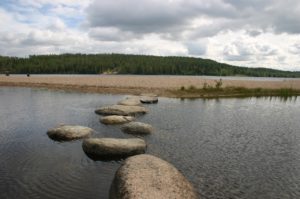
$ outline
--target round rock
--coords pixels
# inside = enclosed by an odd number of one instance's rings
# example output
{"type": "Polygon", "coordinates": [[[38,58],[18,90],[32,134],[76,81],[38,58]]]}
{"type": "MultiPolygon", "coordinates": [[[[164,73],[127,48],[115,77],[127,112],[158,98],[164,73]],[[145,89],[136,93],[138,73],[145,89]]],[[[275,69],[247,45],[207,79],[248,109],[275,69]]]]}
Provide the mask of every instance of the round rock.
{"type": "Polygon", "coordinates": [[[109,106],[103,107],[101,108],[96,110],[95,113],[102,115],[125,115],[123,116],[131,115],[144,114],[148,112],[148,111],[145,107],[139,106],[134,106],[116,105],[111,105],[113,106],[109,106]]]}
{"type": "Polygon", "coordinates": [[[139,198],[148,199],[172,199],[176,198],[181,199],[197,199],[198,197],[196,192],[192,185],[174,166],[163,160],[154,156],[143,154],[145,155],[140,155],[129,157],[117,171],[110,189],[110,199],[141,199],[139,198]]]}
{"type": "Polygon", "coordinates": [[[144,140],[137,138],[124,139],[106,138],[88,138],[90,139],[85,139],[82,144],[82,147],[84,151],[91,159],[98,160],[109,160],[123,158],[134,155],[141,154],[145,153],[146,148],[146,144],[144,140]]]}
{"type": "Polygon", "coordinates": [[[140,96],[147,96],[154,97],[158,97],[158,95],[154,93],[141,93],[140,96]]]}
{"type": "Polygon", "coordinates": [[[84,138],[88,137],[92,134],[93,130],[93,129],[87,127],[81,126],[62,125],[59,126],[48,130],[47,133],[47,134],[51,139],[59,141],[66,141],[84,138]]]}
{"type": "Polygon", "coordinates": [[[141,105],[140,98],[136,97],[129,97],[117,103],[120,105],[133,106],[139,106],[141,105]]]}
{"type": "Polygon", "coordinates": [[[113,115],[109,116],[105,116],[100,119],[100,122],[104,124],[122,124],[133,121],[134,119],[134,117],[130,116],[122,116],[116,115],[113,115]]]}
{"type": "Polygon", "coordinates": [[[141,103],[145,103],[149,104],[158,103],[158,97],[156,96],[141,96],[140,101],[141,103]]]}
{"type": "Polygon", "coordinates": [[[153,131],[153,127],[149,124],[144,123],[140,122],[130,122],[130,123],[123,125],[121,128],[122,131],[129,134],[149,134],[153,131]]]}

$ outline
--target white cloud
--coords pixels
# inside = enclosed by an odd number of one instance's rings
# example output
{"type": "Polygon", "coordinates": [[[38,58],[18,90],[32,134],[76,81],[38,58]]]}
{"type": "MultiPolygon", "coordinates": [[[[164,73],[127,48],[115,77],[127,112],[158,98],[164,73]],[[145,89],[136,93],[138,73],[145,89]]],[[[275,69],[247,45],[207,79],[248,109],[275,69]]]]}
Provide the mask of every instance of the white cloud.
{"type": "Polygon", "coordinates": [[[291,46],[290,45],[289,52],[293,54],[298,55],[300,54],[300,43],[297,43],[295,44],[291,46]]]}
{"type": "Polygon", "coordinates": [[[89,33],[90,37],[96,40],[103,41],[119,41],[130,40],[134,38],[135,36],[130,32],[122,31],[119,29],[115,27],[100,27],[96,28],[90,28],[89,33]]]}
{"type": "Polygon", "coordinates": [[[197,56],[201,56],[206,54],[207,48],[207,41],[205,40],[201,40],[197,41],[190,41],[185,43],[186,46],[188,51],[188,55],[197,56]]]}
{"type": "Polygon", "coordinates": [[[255,0],[251,1],[243,0],[238,1],[230,0],[169,0],[165,1],[153,0],[116,0],[112,1],[100,0],[15,0],[10,3],[0,5],[0,34],[0,55],[26,56],[30,54],[69,53],[108,53],[112,52],[121,53],[197,56],[237,65],[256,67],[266,67],[291,70],[300,70],[300,27],[299,18],[300,2],[296,0],[255,0]]]}
{"type": "Polygon", "coordinates": [[[51,5],[55,6],[59,5],[72,6],[85,7],[89,5],[91,1],[89,0],[33,0],[17,0],[16,3],[17,3],[21,6],[26,6],[31,7],[40,8],[46,5],[51,5]]]}

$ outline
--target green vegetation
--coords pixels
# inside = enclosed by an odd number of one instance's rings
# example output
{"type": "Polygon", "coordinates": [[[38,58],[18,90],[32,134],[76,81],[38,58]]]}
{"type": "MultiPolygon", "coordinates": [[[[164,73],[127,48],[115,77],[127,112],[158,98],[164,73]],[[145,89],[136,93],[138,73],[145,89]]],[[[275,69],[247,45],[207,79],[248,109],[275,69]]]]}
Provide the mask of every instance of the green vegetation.
{"type": "Polygon", "coordinates": [[[256,97],[269,96],[288,97],[299,96],[300,94],[300,90],[289,88],[272,89],[258,88],[233,87],[228,87],[222,88],[222,81],[221,79],[217,81],[216,81],[214,86],[211,86],[205,83],[204,84],[202,88],[198,88],[192,85],[187,88],[183,87],[183,86],[179,89],[170,91],[173,95],[183,97],[203,97],[207,98],[224,97],[256,97]]]}
{"type": "Polygon", "coordinates": [[[4,73],[8,71],[11,73],[19,73],[24,74],[28,73],[37,74],[100,74],[104,73],[109,74],[136,74],[159,75],[203,75],[226,76],[251,76],[274,77],[300,77],[300,72],[293,72],[262,68],[253,68],[239,67],[217,62],[212,60],[206,59],[187,57],[166,57],[156,56],[136,55],[114,54],[64,54],[60,55],[33,55],[28,58],[8,57],[0,56],[0,73],[4,73]]]}

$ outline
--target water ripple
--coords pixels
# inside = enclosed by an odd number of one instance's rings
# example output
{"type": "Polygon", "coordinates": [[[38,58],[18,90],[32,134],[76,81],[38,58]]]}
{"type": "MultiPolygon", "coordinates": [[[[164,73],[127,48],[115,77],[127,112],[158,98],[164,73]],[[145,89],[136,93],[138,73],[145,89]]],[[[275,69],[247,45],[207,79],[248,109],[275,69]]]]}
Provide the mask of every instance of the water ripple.
{"type": "MultiPolygon", "coordinates": [[[[269,199],[278,198],[300,198],[300,124],[298,120],[300,116],[300,98],[293,101],[282,101],[275,98],[271,100],[263,98],[208,100],[182,100],[162,98],[157,105],[146,106],[150,109],[149,113],[136,120],[151,124],[156,128],[155,132],[151,135],[143,137],[147,143],[147,153],[163,158],[173,164],[192,182],[202,198],[206,199],[225,198],[269,199]]],[[[92,111],[102,105],[113,104],[124,96],[85,94],[58,92],[34,89],[0,88],[0,198],[92,198],[108,198],[109,187],[115,172],[122,162],[104,162],[91,160],[83,153],[80,140],[69,142],[55,142],[49,139],[46,134],[46,130],[60,123],[77,124],[91,127],[97,131],[92,137],[130,137],[121,132],[118,126],[110,127],[99,123],[99,117],[92,111]]]]}

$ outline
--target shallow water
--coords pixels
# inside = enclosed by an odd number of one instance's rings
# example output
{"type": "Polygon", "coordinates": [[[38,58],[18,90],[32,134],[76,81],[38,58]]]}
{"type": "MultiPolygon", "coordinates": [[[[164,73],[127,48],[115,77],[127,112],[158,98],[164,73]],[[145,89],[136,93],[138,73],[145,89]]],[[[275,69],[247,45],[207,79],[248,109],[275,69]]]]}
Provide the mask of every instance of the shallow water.
{"type": "MultiPolygon", "coordinates": [[[[293,98],[286,100],[278,98],[259,98],[204,100],[186,100],[162,98],[157,105],[145,105],[150,109],[150,113],[137,119],[151,124],[156,128],[155,134],[144,137],[148,144],[147,153],[163,158],[176,166],[195,186],[202,198],[296,198],[300,198],[300,100],[293,98]]],[[[93,137],[132,137],[121,132],[118,126],[106,126],[99,123],[99,117],[93,111],[98,107],[115,103],[125,96],[117,95],[85,94],[67,92],[25,88],[1,88],[0,90],[0,198],[107,198],[110,184],[116,169],[120,166],[121,161],[104,162],[90,160],[81,149],[81,141],[64,142],[60,143],[51,140],[46,136],[46,131],[60,123],[84,125],[93,128],[98,132],[93,137]]]]}

